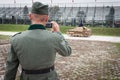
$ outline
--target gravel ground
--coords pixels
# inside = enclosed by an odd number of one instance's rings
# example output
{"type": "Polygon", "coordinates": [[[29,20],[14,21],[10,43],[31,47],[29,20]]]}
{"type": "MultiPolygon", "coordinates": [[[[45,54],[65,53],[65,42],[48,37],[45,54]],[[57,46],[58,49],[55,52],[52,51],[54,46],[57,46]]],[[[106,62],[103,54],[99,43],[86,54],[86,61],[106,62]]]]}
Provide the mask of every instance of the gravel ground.
{"type": "MultiPolygon", "coordinates": [[[[68,41],[72,48],[72,55],[68,57],[63,57],[59,55],[57,55],[56,61],[55,63],[56,69],[58,73],[59,79],[62,80],[120,80],[120,54],[116,48],[116,47],[113,43],[97,41],[93,41],[75,40],[71,40],[73,39],[69,40],[68,41]]],[[[2,80],[2,78],[4,74],[5,61],[6,57],[7,49],[9,46],[9,44],[6,44],[4,45],[0,43],[1,44],[0,47],[0,80],[2,80]]],[[[4,43],[6,43],[5,41],[4,43]]]]}
{"type": "Polygon", "coordinates": [[[60,80],[99,80],[97,79],[104,80],[111,80],[115,79],[116,80],[120,80],[120,54],[118,54],[118,52],[116,48],[112,43],[104,42],[90,41],[72,40],[68,40],[71,46],[73,51],[72,50],[72,55],[69,57],[63,58],[65,57],[57,56],[56,65],[57,73],[58,71],[60,80]]]}

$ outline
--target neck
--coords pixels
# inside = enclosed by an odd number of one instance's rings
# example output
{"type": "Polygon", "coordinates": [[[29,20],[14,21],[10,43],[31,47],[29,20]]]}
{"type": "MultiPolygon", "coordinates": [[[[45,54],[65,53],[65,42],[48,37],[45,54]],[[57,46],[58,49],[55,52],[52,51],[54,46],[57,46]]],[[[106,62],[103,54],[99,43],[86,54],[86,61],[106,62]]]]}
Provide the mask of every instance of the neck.
{"type": "Polygon", "coordinates": [[[32,24],[40,24],[45,26],[46,24],[46,22],[42,22],[32,21],[32,24]]]}

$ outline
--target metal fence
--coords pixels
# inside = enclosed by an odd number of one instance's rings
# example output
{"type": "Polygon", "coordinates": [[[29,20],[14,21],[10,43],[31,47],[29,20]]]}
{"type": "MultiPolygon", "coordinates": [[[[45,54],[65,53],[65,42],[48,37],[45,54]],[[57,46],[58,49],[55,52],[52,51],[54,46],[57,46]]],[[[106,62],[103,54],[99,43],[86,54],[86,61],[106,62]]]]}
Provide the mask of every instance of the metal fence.
{"type": "MultiPolygon", "coordinates": [[[[90,2],[88,3],[60,3],[48,4],[49,6],[49,21],[54,20],[58,22],[58,23],[62,25],[66,25],[77,26],[81,24],[83,25],[100,26],[116,27],[120,27],[120,2],[90,2]]],[[[31,5],[33,4],[0,4],[0,24],[30,24],[30,23],[29,19],[27,15],[30,11],[31,9],[31,5]]]]}

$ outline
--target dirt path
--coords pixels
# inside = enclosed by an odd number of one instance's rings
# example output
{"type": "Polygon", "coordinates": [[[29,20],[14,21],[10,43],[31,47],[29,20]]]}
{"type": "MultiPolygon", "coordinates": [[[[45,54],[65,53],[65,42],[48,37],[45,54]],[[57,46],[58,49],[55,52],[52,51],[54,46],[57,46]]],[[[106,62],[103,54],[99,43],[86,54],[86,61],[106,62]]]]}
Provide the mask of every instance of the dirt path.
{"type": "MultiPolygon", "coordinates": [[[[59,74],[58,77],[59,75],[60,80],[120,80],[120,54],[117,50],[115,45],[113,43],[96,41],[92,41],[74,40],[68,40],[68,41],[72,48],[72,55],[69,57],[62,57],[59,55],[57,55],[56,62],[55,61],[56,69],[59,74]]],[[[2,78],[4,74],[5,61],[5,57],[2,56],[6,56],[7,48],[10,46],[7,44],[3,45],[0,45],[0,80],[2,80],[2,78]]]]}
{"type": "MultiPolygon", "coordinates": [[[[93,35],[89,37],[72,37],[65,34],[62,35],[67,39],[76,40],[83,40],[96,41],[102,41],[111,42],[115,42],[120,43],[120,37],[110,36],[99,36],[93,35]]],[[[19,32],[1,32],[0,30],[0,35],[10,35],[11,36],[19,32]]]]}

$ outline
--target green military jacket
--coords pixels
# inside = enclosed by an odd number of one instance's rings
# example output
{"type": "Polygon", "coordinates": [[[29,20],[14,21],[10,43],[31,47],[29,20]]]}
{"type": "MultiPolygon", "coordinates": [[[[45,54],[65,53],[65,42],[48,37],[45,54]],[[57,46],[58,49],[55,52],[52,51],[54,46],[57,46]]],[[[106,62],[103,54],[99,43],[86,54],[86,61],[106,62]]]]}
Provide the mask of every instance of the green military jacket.
{"type": "MultiPolygon", "coordinates": [[[[21,65],[23,69],[32,70],[36,70],[49,67],[50,66],[54,65],[56,55],[57,51],[60,55],[65,56],[69,56],[71,53],[71,49],[67,42],[66,42],[64,38],[61,34],[62,33],[57,32],[53,32],[46,30],[44,26],[39,24],[33,24],[35,25],[30,25],[29,29],[21,33],[19,33],[15,35],[11,38],[11,46],[9,51],[8,54],[6,65],[6,70],[4,80],[15,80],[17,69],[19,64],[21,65]]],[[[33,75],[34,74],[25,74],[23,71],[21,74],[20,80],[55,80],[57,79],[57,75],[55,70],[49,73],[33,75]]]]}

